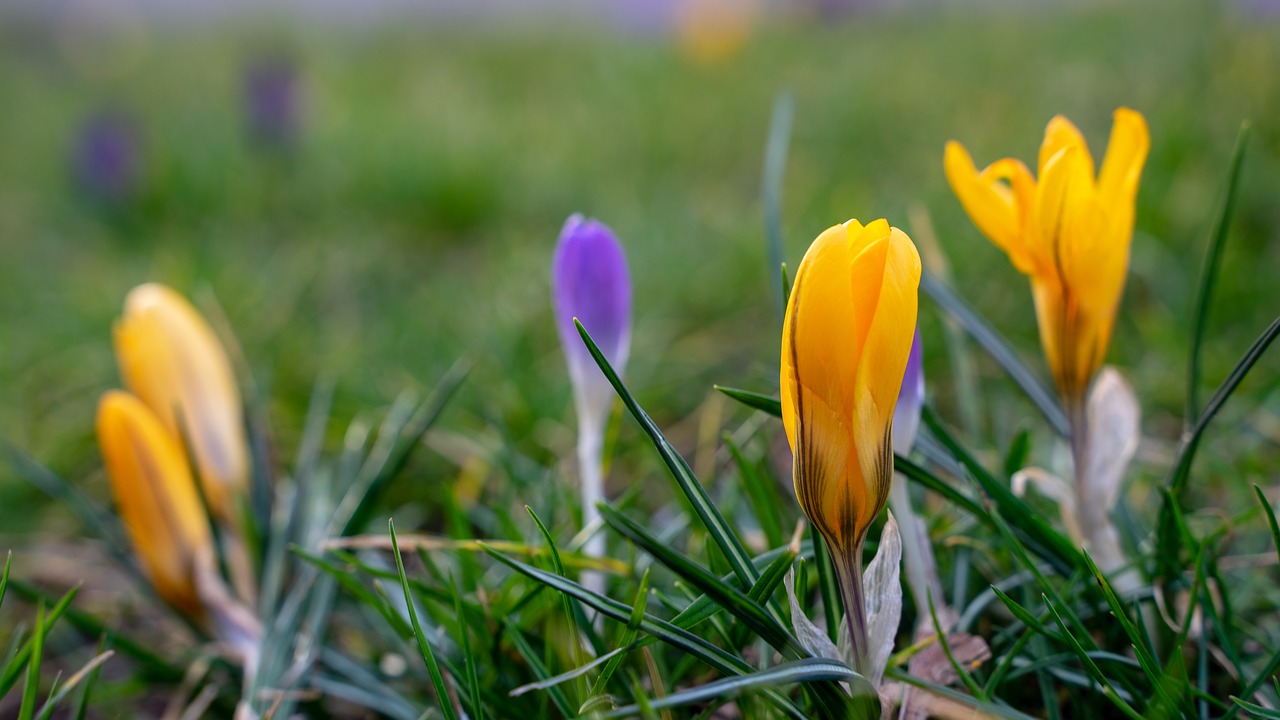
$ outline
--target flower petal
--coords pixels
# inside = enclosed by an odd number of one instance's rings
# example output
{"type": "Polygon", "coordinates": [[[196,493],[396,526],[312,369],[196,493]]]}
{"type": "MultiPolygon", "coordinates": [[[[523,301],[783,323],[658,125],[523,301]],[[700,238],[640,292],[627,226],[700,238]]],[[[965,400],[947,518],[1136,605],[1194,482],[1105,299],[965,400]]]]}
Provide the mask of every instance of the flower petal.
{"type": "Polygon", "coordinates": [[[883,247],[883,253],[873,252],[874,245],[857,257],[850,271],[855,292],[866,286],[879,286],[874,311],[860,355],[853,387],[855,392],[852,417],[856,458],[862,479],[875,503],[858,508],[864,528],[885,504],[892,479],[891,426],[912,343],[918,312],[918,288],[921,271],[921,262],[915,246],[905,234],[893,227],[890,235],[877,243],[883,247]]]}
{"type": "Polygon", "coordinates": [[[979,173],[967,151],[957,142],[949,141],[944,156],[944,169],[950,185],[974,223],[990,240],[1008,254],[1015,267],[1025,273],[1031,273],[1031,266],[1024,248],[1024,215],[1028,212],[1034,192],[1034,181],[1025,167],[1020,162],[1010,159],[1001,160],[979,173]],[[1010,181],[1010,187],[1003,186],[1002,180],[1010,181]]]}
{"type": "Polygon", "coordinates": [[[1149,131],[1144,117],[1136,111],[1123,107],[1115,110],[1112,130],[1107,151],[1098,180],[1098,190],[1103,202],[1109,205],[1120,204],[1132,206],[1142,171],[1149,149],[1149,131]]]}
{"type": "Polygon", "coordinates": [[[1093,162],[1085,139],[1076,126],[1063,116],[1059,115],[1051,119],[1046,128],[1045,136],[1040,149],[1037,168],[1039,177],[1042,181],[1046,166],[1053,157],[1066,148],[1076,148],[1082,152],[1086,162],[1087,173],[1091,178],[1094,174],[1093,162]]]}
{"type": "Polygon", "coordinates": [[[195,560],[198,555],[211,552],[211,532],[184,454],[178,443],[149,408],[134,396],[120,391],[109,391],[100,400],[96,423],[98,440],[121,517],[145,572],[158,593],[169,602],[193,617],[199,616],[201,607],[193,578],[195,560]]]}

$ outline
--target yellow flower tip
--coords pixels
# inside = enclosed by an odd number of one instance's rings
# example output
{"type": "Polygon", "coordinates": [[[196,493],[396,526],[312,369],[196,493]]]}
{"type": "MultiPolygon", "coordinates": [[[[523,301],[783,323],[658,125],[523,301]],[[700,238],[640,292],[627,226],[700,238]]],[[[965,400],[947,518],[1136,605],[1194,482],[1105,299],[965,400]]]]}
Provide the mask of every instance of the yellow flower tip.
{"type": "Polygon", "coordinates": [[[199,618],[203,612],[195,581],[196,564],[201,557],[213,553],[211,532],[184,454],[176,441],[147,406],[130,393],[109,390],[100,400],[96,421],[97,437],[119,512],[144,572],[161,597],[190,617],[199,618]]]}
{"type": "Polygon", "coordinates": [[[921,266],[918,252],[908,236],[882,219],[863,225],[854,221],[828,229],[814,241],[799,266],[784,322],[780,379],[784,426],[794,454],[794,484],[801,507],[835,550],[850,558],[860,547],[868,526],[884,505],[892,478],[891,426],[893,414],[914,333],[921,266]]]}
{"type": "Polygon", "coordinates": [[[125,385],[151,408],[172,435],[185,437],[197,467],[203,490],[215,515],[225,520],[234,516],[234,499],[248,490],[249,458],[240,395],[227,353],[206,320],[179,293],[161,284],[149,283],[134,288],[125,298],[124,313],[116,324],[114,338],[117,356],[125,385]]]}

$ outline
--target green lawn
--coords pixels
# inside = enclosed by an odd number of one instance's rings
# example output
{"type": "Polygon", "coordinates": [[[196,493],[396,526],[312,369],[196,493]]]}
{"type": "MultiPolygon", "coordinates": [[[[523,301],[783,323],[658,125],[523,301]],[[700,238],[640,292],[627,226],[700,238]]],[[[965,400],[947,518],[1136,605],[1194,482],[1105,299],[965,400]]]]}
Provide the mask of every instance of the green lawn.
{"type": "MultiPolygon", "coordinates": [[[[740,53],[713,65],[691,63],[664,37],[580,27],[459,31],[422,22],[375,28],[321,28],[291,21],[212,28],[148,28],[129,47],[82,45],[24,27],[0,26],[0,312],[0,434],[73,479],[95,475],[93,493],[103,492],[90,426],[97,396],[117,383],[109,332],[126,289],[145,280],[159,280],[222,306],[270,403],[280,446],[291,449],[314,380],[336,378],[339,418],[387,403],[404,386],[429,385],[460,355],[477,366],[444,425],[468,432],[503,432],[522,450],[545,460],[569,447],[571,403],[550,313],[547,264],[560,224],[572,211],[597,216],[614,227],[632,258],[636,314],[631,383],[662,424],[679,430],[717,382],[771,390],[776,384],[777,325],[768,284],[759,179],[771,105],[782,88],[795,97],[795,121],[783,193],[783,227],[792,266],[817,231],[846,219],[885,216],[912,234],[911,209],[929,213],[959,290],[1042,369],[1026,284],[970,223],[941,175],[942,146],[948,138],[962,139],[980,164],[1008,154],[1033,160],[1045,122],[1057,112],[1074,119],[1101,155],[1112,109],[1124,103],[1144,112],[1152,129],[1152,149],[1139,199],[1131,276],[1111,355],[1137,386],[1157,455],[1179,432],[1193,288],[1239,122],[1254,122],[1237,211],[1210,320],[1205,378],[1215,384],[1280,306],[1271,268],[1280,267],[1280,124],[1280,23],[1198,3],[1083,4],[1065,7],[933,7],[859,15],[831,25],[790,22],[757,30],[740,53]],[[87,203],[68,177],[69,145],[85,115],[107,106],[136,121],[145,158],[144,188],[134,202],[114,210],[87,203]],[[243,67],[265,50],[285,52],[300,69],[305,109],[302,143],[288,158],[265,155],[246,142],[240,97],[243,67]]],[[[1277,375],[1268,359],[1213,431],[1217,471],[1257,482],[1277,463],[1277,375]]],[[[994,365],[979,356],[985,437],[1002,444],[1031,414],[994,365]]],[[[935,405],[954,418],[955,395],[936,305],[922,301],[927,364],[935,405]]],[[[0,526],[7,535],[37,527],[36,497],[6,470],[0,470],[0,526]]]]}

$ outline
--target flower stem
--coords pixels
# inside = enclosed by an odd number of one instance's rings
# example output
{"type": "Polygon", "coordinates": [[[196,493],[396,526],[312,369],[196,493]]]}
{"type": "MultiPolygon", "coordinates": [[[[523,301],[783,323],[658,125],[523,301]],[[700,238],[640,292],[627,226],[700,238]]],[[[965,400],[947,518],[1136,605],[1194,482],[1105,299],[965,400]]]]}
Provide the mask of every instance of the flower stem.
{"type": "Polygon", "coordinates": [[[844,602],[845,610],[845,618],[850,632],[851,652],[851,663],[854,670],[865,676],[869,671],[868,643],[866,615],[862,579],[862,543],[858,542],[850,552],[846,553],[835,544],[830,544],[839,588],[844,602]]]}
{"type": "MultiPolygon", "coordinates": [[[[583,423],[579,430],[577,448],[580,478],[580,492],[584,528],[597,524],[601,518],[596,504],[604,499],[602,466],[603,460],[603,441],[601,429],[596,423],[583,423]]],[[[591,558],[603,557],[605,550],[605,536],[597,530],[583,545],[583,554],[591,558]]],[[[591,592],[603,593],[605,577],[599,572],[589,571],[582,574],[582,585],[591,592]]]]}

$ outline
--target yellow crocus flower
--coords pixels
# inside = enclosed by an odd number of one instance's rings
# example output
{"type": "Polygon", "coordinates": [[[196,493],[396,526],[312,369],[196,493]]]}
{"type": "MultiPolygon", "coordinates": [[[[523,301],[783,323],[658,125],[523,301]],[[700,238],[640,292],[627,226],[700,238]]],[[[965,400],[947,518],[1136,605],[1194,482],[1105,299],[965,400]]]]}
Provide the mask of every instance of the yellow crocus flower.
{"type": "Polygon", "coordinates": [[[97,436],[119,512],[148,579],[161,597],[192,618],[200,619],[205,612],[196,585],[197,568],[203,563],[208,568],[212,562],[212,533],[185,456],[177,440],[146,405],[134,396],[122,391],[109,391],[101,397],[96,420],[97,436]]]}
{"type": "Polygon", "coordinates": [[[861,550],[869,525],[885,505],[893,479],[892,421],[915,332],[921,262],[915,246],[906,234],[881,219],[864,226],[853,220],[827,229],[811,245],[798,269],[785,316],[781,356],[781,406],[786,434],[794,455],[793,478],[798,503],[831,548],[844,597],[857,663],[865,657],[865,618],[861,582],[861,550]]]}
{"type": "Polygon", "coordinates": [[[1062,115],[1049,122],[1038,160],[1038,180],[1018,159],[1004,158],[978,172],[968,152],[958,143],[950,140],[945,149],[944,170],[954,191],[977,227],[1008,255],[1015,268],[1030,277],[1042,344],[1059,392],[1073,415],[1082,412],[1086,391],[1106,355],[1127,271],[1137,188],[1149,146],[1149,135],[1144,117],[1133,109],[1116,109],[1108,150],[1096,179],[1093,159],[1079,130],[1062,115]]]}
{"type": "Polygon", "coordinates": [[[241,398],[227,353],[206,321],[181,295],[166,286],[152,283],[135,287],[126,297],[123,317],[116,323],[114,337],[116,352],[125,386],[149,406],[173,437],[185,437],[199,474],[202,489],[213,513],[224,522],[235,518],[235,499],[243,496],[247,488],[250,463],[243,420],[241,398]]]}

